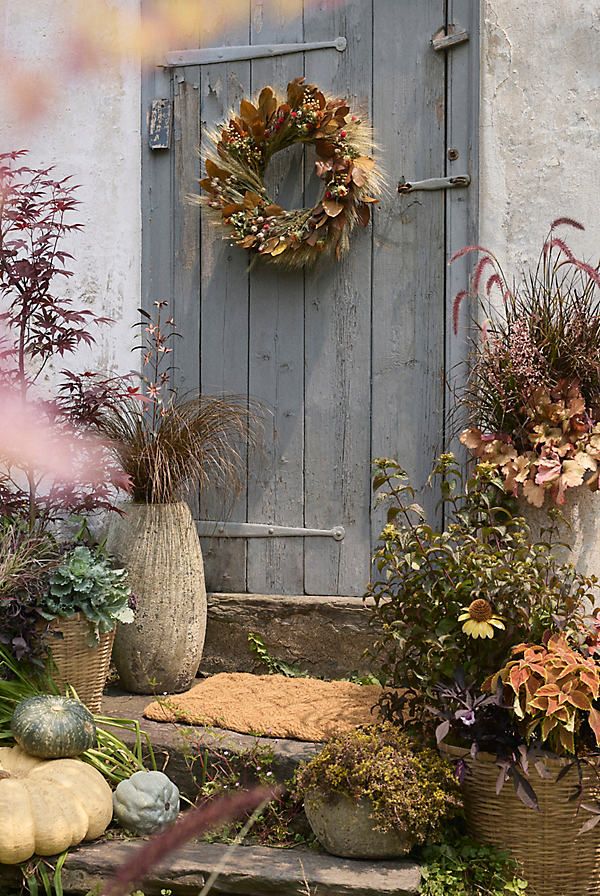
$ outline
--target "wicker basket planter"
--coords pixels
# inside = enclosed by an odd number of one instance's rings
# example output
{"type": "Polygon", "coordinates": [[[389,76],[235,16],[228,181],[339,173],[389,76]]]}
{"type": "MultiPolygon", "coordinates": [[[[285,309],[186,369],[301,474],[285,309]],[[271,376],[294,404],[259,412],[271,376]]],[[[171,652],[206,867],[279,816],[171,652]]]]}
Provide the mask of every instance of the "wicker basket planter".
{"type": "MultiPolygon", "coordinates": [[[[598,896],[600,892],[600,825],[579,836],[579,832],[590,814],[582,810],[578,812],[577,801],[571,799],[579,780],[576,766],[557,783],[556,778],[568,760],[548,759],[544,764],[553,777],[546,780],[539,777],[535,769],[531,769],[531,781],[539,801],[539,813],[526,807],[518,798],[510,781],[496,795],[496,783],[499,772],[495,757],[481,752],[475,761],[463,749],[442,745],[442,751],[453,758],[463,758],[470,769],[464,783],[464,799],[468,831],[474,838],[507,850],[522,865],[524,877],[529,881],[531,896],[598,896]]],[[[581,768],[587,801],[600,796],[600,770],[584,764],[581,768]]]]}
{"type": "Polygon", "coordinates": [[[90,645],[90,624],[80,613],[70,619],[55,619],[43,627],[48,632],[45,636],[56,668],[53,677],[60,691],[64,691],[68,685],[75,689],[80,700],[94,713],[100,712],[103,692],[109,670],[112,648],[115,636],[115,630],[100,635],[99,644],[90,645]],[[53,637],[60,632],[61,637],[53,637]]]}

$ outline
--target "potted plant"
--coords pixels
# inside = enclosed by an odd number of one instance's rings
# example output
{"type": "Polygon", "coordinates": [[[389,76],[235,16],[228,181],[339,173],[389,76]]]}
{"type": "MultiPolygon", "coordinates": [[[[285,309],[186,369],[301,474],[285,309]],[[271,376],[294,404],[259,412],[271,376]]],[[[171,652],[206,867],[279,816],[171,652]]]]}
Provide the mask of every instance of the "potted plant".
{"type": "Polygon", "coordinates": [[[37,611],[48,623],[43,630],[51,653],[54,667],[53,678],[57,686],[63,691],[68,685],[75,689],[79,698],[94,712],[100,712],[103,691],[108,673],[117,623],[130,624],[134,621],[131,590],[127,581],[127,571],[112,567],[110,560],[100,548],[91,548],[83,544],[78,544],[64,552],[61,563],[49,573],[47,590],[38,603],[37,611]]]}
{"type": "Polygon", "coordinates": [[[482,841],[508,850],[518,861],[536,896],[575,896],[600,893],[600,831],[596,826],[598,811],[592,803],[600,791],[600,674],[595,645],[591,647],[576,632],[553,632],[540,644],[525,644],[514,646],[511,659],[482,685],[481,693],[474,697],[472,689],[456,686],[440,690],[446,706],[437,734],[445,754],[456,758],[463,788],[468,831],[482,841]]]}
{"type": "Polygon", "coordinates": [[[521,864],[536,896],[600,893],[599,831],[582,830],[587,815],[575,797],[584,793],[585,806],[598,790],[597,759],[598,704],[597,623],[588,613],[597,601],[598,584],[554,557],[551,531],[543,542],[532,541],[527,520],[515,515],[515,499],[506,493],[504,481],[495,464],[479,463],[465,484],[451,456],[443,455],[434,469],[434,481],[440,481],[447,522],[440,530],[428,524],[403,471],[393,461],[378,461],[374,483],[381,499],[388,504],[388,519],[374,557],[379,575],[370,588],[373,618],[382,628],[375,652],[388,684],[396,688],[383,703],[388,715],[426,731],[434,718],[438,743],[453,757],[463,786],[468,827],[472,836],[509,850],[521,864]]]}
{"type": "Polygon", "coordinates": [[[213,485],[234,488],[244,461],[253,415],[247,399],[233,396],[178,395],[170,383],[171,343],[176,334],[172,318],[163,321],[165,302],[156,302],[156,320],[143,310],[143,379],[145,386],[145,403],[136,396],[104,404],[94,419],[95,430],[106,440],[115,458],[130,480],[131,501],[110,521],[106,547],[126,568],[138,602],[134,625],[118,628],[113,655],[124,688],[139,693],[174,693],[188,689],[197,673],[202,654],[206,624],[206,595],[202,554],[196,527],[185,497],[191,487],[213,485]]]}
{"type": "Polygon", "coordinates": [[[353,858],[388,858],[406,855],[416,846],[438,833],[443,822],[454,816],[460,807],[457,785],[450,765],[433,750],[413,743],[398,727],[389,722],[378,725],[367,726],[329,741],[320,753],[299,769],[296,780],[297,791],[304,797],[305,812],[315,835],[323,847],[334,855],[353,858]]]}
{"type": "Polygon", "coordinates": [[[552,551],[552,531],[541,541],[532,541],[529,523],[517,513],[514,500],[505,493],[503,479],[492,465],[480,464],[466,478],[452,454],[444,454],[435,464],[430,483],[440,490],[446,523],[439,528],[429,523],[404,470],[394,461],[385,458],[375,462],[374,486],[377,503],[387,505],[387,520],[372,559],[377,573],[368,591],[371,620],[377,632],[372,657],[388,684],[403,689],[403,703],[412,703],[412,714],[423,716],[438,699],[437,684],[450,682],[459,667],[467,680],[481,682],[503,665],[515,643],[541,639],[555,618],[574,623],[585,616],[584,606],[586,598],[593,602],[598,592],[594,582],[576,573],[571,565],[559,563],[552,551]]]}
{"type": "MultiPolygon", "coordinates": [[[[523,510],[539,531],[548,519],[539,510],[559,506],[574,528],[565,527],[561,539],[576,548],[576,557],[582,571],[598,573],[598,501],[593,492],[597,491],[600,471],[600,269],[578,258],[561,235],[565,227],[583,230],[581,223],[561,217],[552,223],[536,266],[524,271],[513,285],[509,282],[495,254],[481,247],[467,247],[454,255],[456,259],[474,250],[480,253],[469,291],[481,306],[480,338],[474,342],[470,359],[467,389],[458,404],[466,408],[469,424],[459,437],[475,458],[495,466],[508,491],[523,500],[523,510]],[[594,551],[589,549],[593,532],[594,551]]],[[[455,323],[460,303],[467,293],[462,291],[455,299],[455,323]]]]}

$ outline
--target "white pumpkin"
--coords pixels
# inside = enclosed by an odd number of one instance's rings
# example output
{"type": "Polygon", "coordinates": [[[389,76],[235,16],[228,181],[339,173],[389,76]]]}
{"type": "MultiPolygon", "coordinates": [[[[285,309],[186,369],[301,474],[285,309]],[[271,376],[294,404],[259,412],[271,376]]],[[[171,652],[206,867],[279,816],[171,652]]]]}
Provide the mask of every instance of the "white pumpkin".
{"type": "Polygon", "coordinates": [[[113,795],[114,813],[117,821],[127,830],[138,835],[147,835],[163,829],[176,820],[180,806],[179,789],[164,773],[157,771],[137,771],[129,779],[119,783],[113,795]]]}
{"type": "Polygon", "coordinates": [[[18,747],[0,749],[0,863],[15,864],[27,860],[34,854],[45,856],[54,855],[85,840],[95,839],[104,832],[112,817],[112,792],[106,781],[97,770],[77,759],[45,760],[29,756],[18,747]]]}

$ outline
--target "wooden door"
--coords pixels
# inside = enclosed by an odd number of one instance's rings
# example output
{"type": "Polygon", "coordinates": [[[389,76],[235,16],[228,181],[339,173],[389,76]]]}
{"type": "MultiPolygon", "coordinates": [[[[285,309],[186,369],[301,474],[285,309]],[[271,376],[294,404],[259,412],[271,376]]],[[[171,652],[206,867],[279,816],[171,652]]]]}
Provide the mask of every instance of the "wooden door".
{"type": "MultiPolygon", "coordinates": [[[[144,270],[145,302],[172,295],[176,322],[184,337],[176,359],[181,388],[250,395],[268,407],[262,448],[248,453],[245,491],[233,507],[225,507],[218,495],[201,495],[195,509],[200,519],[236,521],[318,530],[345,529],[343,541],[324,536],[203,539],[208,587],[216,591],[293,594],[362,595],[369,577],[371,550],[382,520],[371,508],[370,467],[374,456],[397,457],[420,487],[425,483],[434,457],[447,444],[444,424],[449,396],[445,378],[463,350],[449,335],[449,293],[464,283],[465,267],[447,272],[448,253],[474,238],[476,194],[477,3],[463,0],[239,0],[232,11],[212,12],[204,34],[192,37],[191,47],[297,44],[346,38],[345,52],[331,48],[235,62],[177,67],[146,79],[144,105],[161,96],[172,98],[174,135],[169,151],[145,151],[144,270]],[[379,157],[387,173],[388,191],[375,211],[372,226],[354,235],[349,256],[340,263],[325,262],[311,271],[287,273],[257,265],[249,273],[246,253],[224,241],[189,200],[201,175],[198,150],[206,129],[222,121],[242,97],[255,95],[267,83],[282,93],[290,80],[300,75],[367,113],[372,118],[379,157]],[[423,191],[398,196],[397,183],[452,175],[470,174],[470,189],[423,191]],[[434,50],[431,36],[451,24],[468,31],[470,40],[446,50],[434,50]]],[[[289,207],[313,201],[316,186],[311,166],[294,147],[277,159],[270,174],[273,195],[289,207]]],[[[424,500],[435,515],[435,496],[426,494],[424,500]]]]}

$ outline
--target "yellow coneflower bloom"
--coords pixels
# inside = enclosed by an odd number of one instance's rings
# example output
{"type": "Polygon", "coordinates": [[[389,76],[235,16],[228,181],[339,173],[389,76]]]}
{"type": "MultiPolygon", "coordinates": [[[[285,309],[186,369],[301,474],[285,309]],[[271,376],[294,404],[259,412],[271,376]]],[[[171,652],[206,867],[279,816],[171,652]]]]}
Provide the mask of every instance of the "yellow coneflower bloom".
{"type": "Polygon", "coordinates": [[[494,615],[493,609],[490,603],[486,600],[480,598],[473,601],[468,607],[464,608],[462,613],[459,617],[459,621],[464,623],[462,628],[464,632],[474,638],[493,638],[496,629],[505,629],[504,623],[500,617],[494,615]]]}

